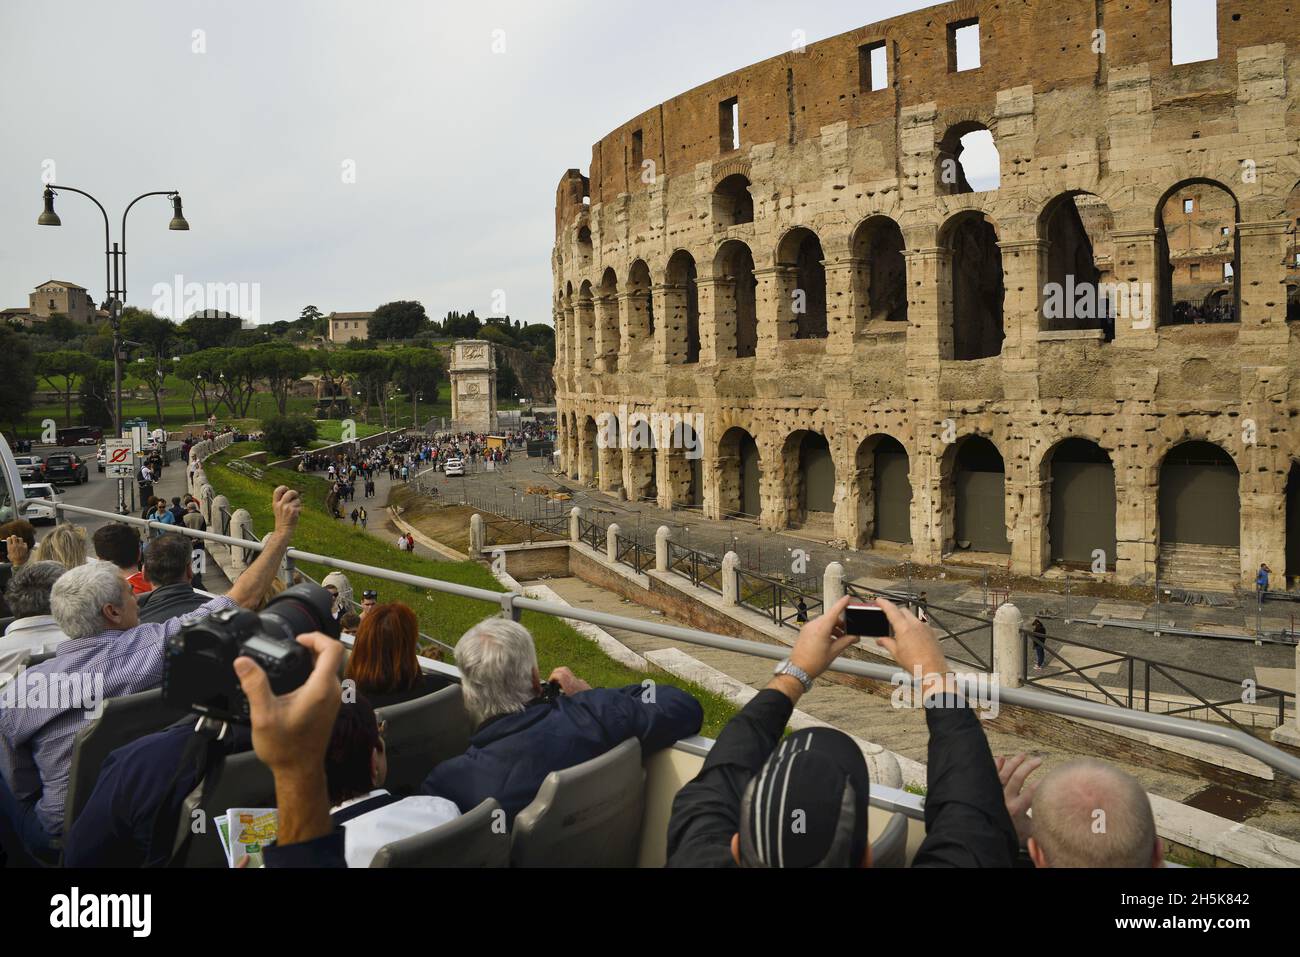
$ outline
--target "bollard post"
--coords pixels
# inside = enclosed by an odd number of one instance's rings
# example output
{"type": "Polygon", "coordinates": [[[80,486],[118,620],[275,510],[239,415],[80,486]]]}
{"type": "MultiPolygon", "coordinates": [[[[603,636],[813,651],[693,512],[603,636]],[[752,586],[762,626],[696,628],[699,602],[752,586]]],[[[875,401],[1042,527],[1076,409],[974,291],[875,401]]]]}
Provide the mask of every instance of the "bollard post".
{"type": "Polygon", "coordinates": [[[831,562],[826,566],[823,576],[823,610],[829,610],[845,595],[844,580],[844,568],[840,562],[831,562]]]}
{"type": "Polygon", "coordinates": [[[617,563],[617,538],[620,532],[619,524],[611,523],[607,528],[606,555],[608,561],[611,565],[617,563]]]}
{"type": "Polygon", "coordinates": [[[575,506],[571,508],[569,515],[569,537],[571,542],[578,542],[580,539],[580,525],[581,509],[575,506]]]}
{"type": "Polygon", "coordinates": [[[471,515],[469,541],[471,559],[480,557],[485,546],[485,527],[482,515],[477,512],[471,515]]]}
{"type": "Polygon", "coordinates": [[[723,557],[721,565],[722,595],[723,605],[735,605],[739,604],[738,591],[738,584],[736,574],[740,559],[736,552],[728,551],[723,557]]]}
{"type": "Polygon", "coordinates": [[[1000,606],[995,614],[993,624],[993,651],[992,672],[999,677],[999,684],[1004,687],[1019,688],[1024,684],[1024,664],[1022,628],[1023,617],[1019,609],[1012,603],[1006,602],[1000,606]]]}
{"type": "Polygon", "coordinates": [[[668,545],[670,538],[670,529],[666,526],[661,526],[656,530],[655,541],[655,571],[667,572],[669,567],[668,552],[668,545]]]}

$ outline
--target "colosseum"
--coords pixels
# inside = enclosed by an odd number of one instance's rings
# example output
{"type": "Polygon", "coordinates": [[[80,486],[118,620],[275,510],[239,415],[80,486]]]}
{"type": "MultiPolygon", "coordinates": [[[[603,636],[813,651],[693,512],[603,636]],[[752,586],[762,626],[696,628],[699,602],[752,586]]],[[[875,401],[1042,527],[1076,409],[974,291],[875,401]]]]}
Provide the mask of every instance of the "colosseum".
{"type": "Polygon", "coordinates": [[[1178,63],[1171,0],[958,0],[835,36],[724,76],[634,116],[593,146],[589,175],[570,169],[558,184],[553,258],[560,448],[569,476],[625,498],[641,499],[934,564],[950,554],[1036,576],[1064,566],[1090,569],[1115,581],[1227,585],[1251,581],[1258,566],[1300,576],[1300,443],[1291,425],[1300,407],[1297,219],[1300,206],[1300,63],[1295,0],[1219,0],[1217,18],[1194,32],[1218,44],[1210,59],[1178,63]]]}

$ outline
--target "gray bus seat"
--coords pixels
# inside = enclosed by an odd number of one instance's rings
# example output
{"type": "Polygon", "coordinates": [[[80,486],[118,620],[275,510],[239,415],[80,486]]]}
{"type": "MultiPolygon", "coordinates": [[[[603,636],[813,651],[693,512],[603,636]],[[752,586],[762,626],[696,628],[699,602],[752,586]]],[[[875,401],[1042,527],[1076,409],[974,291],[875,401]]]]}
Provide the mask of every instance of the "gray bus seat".
{"type": "Polygon", "coordinates": [[[425,832],[381,847],[372,860],[371,868],[496,868],[509,866],[510,852],[510,835],[504,825],[505,815],[496,799],[488,798],[467,813],[454,820],[425,832]]]}
{"type": "Polygon", "coordinates": [[[511,865],[521,867],[634,867],[637,861],[645,798],[645,773],[642,766],[640,742],[633,737],[597,758],[547,776],[534,799],[515,819],[511,839],[511,865]]]}
{"type": "Polygon", "coordinates": [[[464,708],[461,686],[453,684],[432,694],[377,710],[377,718],[388,723],[385,736],[388,771],[385,787],[392,793],[402,795],[417,793],[424,780],[440,761],[463,754],[468,749],[471,730],[470,719],[464,708]]]}

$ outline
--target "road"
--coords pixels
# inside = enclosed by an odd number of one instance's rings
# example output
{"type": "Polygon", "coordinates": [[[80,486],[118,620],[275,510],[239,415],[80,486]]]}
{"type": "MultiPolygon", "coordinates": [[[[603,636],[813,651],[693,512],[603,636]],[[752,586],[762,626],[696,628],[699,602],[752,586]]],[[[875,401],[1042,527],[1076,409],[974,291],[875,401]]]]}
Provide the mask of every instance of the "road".
{"type": "MultiPolygon", "coordinates": [[[[115,512],[117,508],[118,482],[97,471],[93,447],[80,446],[63,449],[52,447],[35,447],[31,453],[45,457],[63,452],[77,453],[88,465],[89,481],[82,485],[64,485],[59,490],[59,500],[64,503],[115,512]]],[[[185,469],[179,461],[172,461],[164,468],[161,480],[155,484],[155,494],[170,497],[185,494],[185,469]]],[[[89,536],[110,520],[81,515],[72,516],[74,523],[85,527],[89,536]]],[[[134,501],[131,493],[136,484],[130,481],[126,490],[128,508],[135,503],[132,513],[138,515],[143,507],[138,500],[138,489],[134,501]]],[[[38,540],[52,526],[37,526],[38,540]]],[[[179,449],[181,443],[171,443],[169,449],[179,449]]]]}

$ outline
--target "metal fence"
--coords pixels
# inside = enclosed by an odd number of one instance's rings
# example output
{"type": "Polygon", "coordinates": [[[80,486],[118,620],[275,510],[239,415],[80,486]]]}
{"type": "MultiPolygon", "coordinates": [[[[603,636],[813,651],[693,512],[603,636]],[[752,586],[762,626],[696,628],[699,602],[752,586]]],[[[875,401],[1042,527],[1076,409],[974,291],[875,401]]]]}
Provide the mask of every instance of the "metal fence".
{"type": "Polygon", "coordinates": [[[621,535],[616,535],[616,560],[630,567],[639,574],[653,568],[655,559],[654,550],[643,545],[635,540],[621,535]]]}
{"type": "Polygon", "coordinates": [[[822,613],[823,605],[822,595],[803,591],[780,580],[756,574],[737,568],[736,575],[738,604],[769,617],[774,624],[798,630],[803,622],[822,613]]]}
{"type": "Polygon", "coordinates": [[[993,669],[993,632],[991,619],[927,602],[919,603],[918,596],[911,593],[869,590],[853,583],[845,583],[845,592],[853,597],[868,601],[877,596],[883,596],[894,602],[907,605],[919,610],[934,629],[945,655],[949,660],[987,672],[993,669]]]}
{"type": "Polygon", "coordinates": [[[722,569],[721,560],[709,554],[668,541],[668,570],[685,578],[693,585],[705,588],[718,594],[722,594],[722,569]]]}

